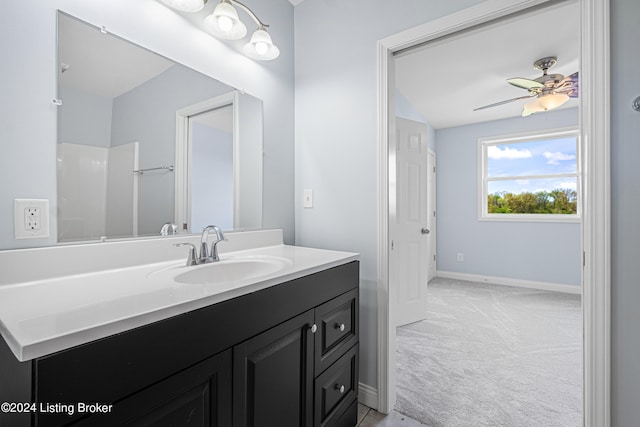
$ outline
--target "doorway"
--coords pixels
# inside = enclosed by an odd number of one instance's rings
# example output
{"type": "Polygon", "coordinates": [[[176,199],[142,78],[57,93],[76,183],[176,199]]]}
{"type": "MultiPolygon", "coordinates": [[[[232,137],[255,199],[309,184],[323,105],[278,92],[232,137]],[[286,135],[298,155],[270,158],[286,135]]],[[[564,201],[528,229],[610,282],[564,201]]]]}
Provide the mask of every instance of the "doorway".
{"type": "MultiPolygon", "coordinates": [[[[609,305],[609,228],[608,219],[609,199],[608,160],[609,144],[608,120],[609,108],[607,94],[608,2],[597,0],[580,0],[581,35],[581,77],[582,83],[580,101],[581,140],[584,152],[584,219],[582,227],[583,261],[584,389],[584,425],[609,425],[608,309],[609,305]],[[594,45],[594,39],[605,41],[594,45]]],[[[378,66],[379,78],[379,223],[378,278],[380,290],[378,304],[378,411],[389,412],[395,403],[395,309],[391,297],[395,291],[389,287],[389,255],[390,245],[388,225],[389,217],[389,148],[395,136],[394,122],[390,118],[395,117],[393,99],[395,79],[392,56],[394,52],[464,30],[548,2],[523,0],[516,2],[486,2],[383,40],[379,44],[378,66]]]]}

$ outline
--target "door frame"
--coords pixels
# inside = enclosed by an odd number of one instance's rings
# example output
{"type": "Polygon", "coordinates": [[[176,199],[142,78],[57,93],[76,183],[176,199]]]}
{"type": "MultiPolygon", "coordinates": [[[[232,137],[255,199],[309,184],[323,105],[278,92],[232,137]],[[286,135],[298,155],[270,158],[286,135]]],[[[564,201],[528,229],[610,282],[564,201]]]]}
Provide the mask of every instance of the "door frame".
{"type": "Polygon", "coordinates": [[[233,218],[234,228],[238,228],[240,211],[239,206],[240,201],[239,194],[239,136],[238,91],[232,91],[182,108],[176,111],[176,140],[175,163],[176,167],[175,180],[175,197],[174,214],[175,222],[182,232],[183,224],[187,223],[190,233],[199,233],[199,230],[190,230],[191,208],[191,174],[188,172],[192,162],[192,148],[190,130],[190,117],[215,109],[230,106],[233,110],[233,218]]]}
{"type": "MultiPolygon", "coordinates": [[[[590,427],[610,427],[610,168],[609,33],[609,0],[579,0],[580,16],[581,63],[580,130],[583,153],[583,220],[581,228],[584,265],[582,289],[583,325],[583,425],[590,427]]],[[[395,82],[393,52],[410,47],[542,4],[553,4],[555,0],[488,0],[477,5],[396,34],[379,41],[377,46],[378,164],[378,204],[377,208],[378,230],[377,272],[378,278],[378,382],[377,387],[378,411],[388,413],[393,409],[396,397],[395,355],[396,339],[388,277],[389,245],[388,223],[389,211],[389,138],[395,138],[394,107],[395,82]]]]}

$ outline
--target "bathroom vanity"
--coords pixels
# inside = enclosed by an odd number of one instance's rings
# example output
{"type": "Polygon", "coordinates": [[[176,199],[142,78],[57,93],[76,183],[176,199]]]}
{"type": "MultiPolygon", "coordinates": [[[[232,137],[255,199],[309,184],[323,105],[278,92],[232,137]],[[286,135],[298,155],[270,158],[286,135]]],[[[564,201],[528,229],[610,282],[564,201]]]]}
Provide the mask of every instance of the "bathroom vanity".
{"type": "MultiPolygon", "coordinates": [[[[205,278],[222,270],[205,270],[206,266],[186,267],[173,260],[151,266],[107,272],[96,278],[98,283],[111,275],[115,283],[123,279],[117,274],[138,275],[140,282],[157,283],[158,289],[117,297],[86,310],[79,302],[68,313],[44,318],[37,328],[30,330],[28,322],[39,323],[36,318],[16,320],[8,309],[0,311],[2,338],[0,342],[0,402],[10,402],[0,414],[0,426],[123,426],[127,425],[272,426],[352,426],[356,424],[358,380],[358,301],[359,263],[355,254],[279,245],[222,255],[220,263],[237,263],[237,270],[254,271],[250,264],[273,258],[290,261],[277,271],[263,273],[245,280],[232,275],[224,284],[205,278]],[[105,307],[115,308],[117,298],[120,311],[110,322],[104,318],[105,307]],[[154,299],[157,310],[150,310],[146,297],[154,299]],[[48,324],[47,336],[34,338],[48,324]],[[173,305],[162,298],[173,298],[173,305]],[[135,315],[137,302],[140,315],[135,315]]],[[[63,277],[48,286],[73,286],[74,277],[63,277]]],[[[35,299],[39,280],[25,284],[17,285],[16,289],[32,286],[35,299]]],[[[10,295],[12,285],[0,286],[0,298],[10,295]]]]}

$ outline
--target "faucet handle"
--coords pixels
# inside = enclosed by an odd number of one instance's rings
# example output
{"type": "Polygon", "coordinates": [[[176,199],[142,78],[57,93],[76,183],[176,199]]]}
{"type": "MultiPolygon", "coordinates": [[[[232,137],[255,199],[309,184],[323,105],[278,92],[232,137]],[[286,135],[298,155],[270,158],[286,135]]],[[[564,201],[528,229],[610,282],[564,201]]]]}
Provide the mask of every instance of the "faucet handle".
{"type": "Polygon", "coordinates": [[[186,265],[189,266],[197,265],[198,263],[197,250],[195,245],[191,243],[185,242],[181,243],[174,244],[175,247],[189,246],[190,248],[186,265]]]}

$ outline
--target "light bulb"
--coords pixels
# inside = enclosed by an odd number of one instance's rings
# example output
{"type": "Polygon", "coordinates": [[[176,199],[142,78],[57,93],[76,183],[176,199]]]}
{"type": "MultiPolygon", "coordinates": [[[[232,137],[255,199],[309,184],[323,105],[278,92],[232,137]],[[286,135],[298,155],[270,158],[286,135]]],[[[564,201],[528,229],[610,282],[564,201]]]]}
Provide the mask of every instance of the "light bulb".
{"type": "Polygon", "coordinates": [[[233,22],[231,18],[227,16],[219,16],[217,19],[218,25],[221,30],[225,32],[226,32],[230,31],[233,27],[233,22]]]}
{"type": "Polygon", "coordinates": [[[271,38],[264,28],[265,27],[261,27],[255,31],[251,38],[250,42],[243,47],[243,52],[251,58],[259,60],[271,60],[277,58],[279,55],[279,50],[272,42],[271,38]]]}
{"type": "Polygon", "coordinates": [[[229,2],[221,1],[215,8],[212,14],[207,16],[204,20],[204,26],[207,31],[217,37],[228,40],[237,40],[242,38],[247,34],[246,26],[240,21],[236,10],[229,2]]]}
{"type": "Polygon", "coordinates": [[[255,44],[255,46],[256,52],[261,55],[263,55],[268,51],[268,47],[267,43],[263,42],[259,42],[255,44]]]}

